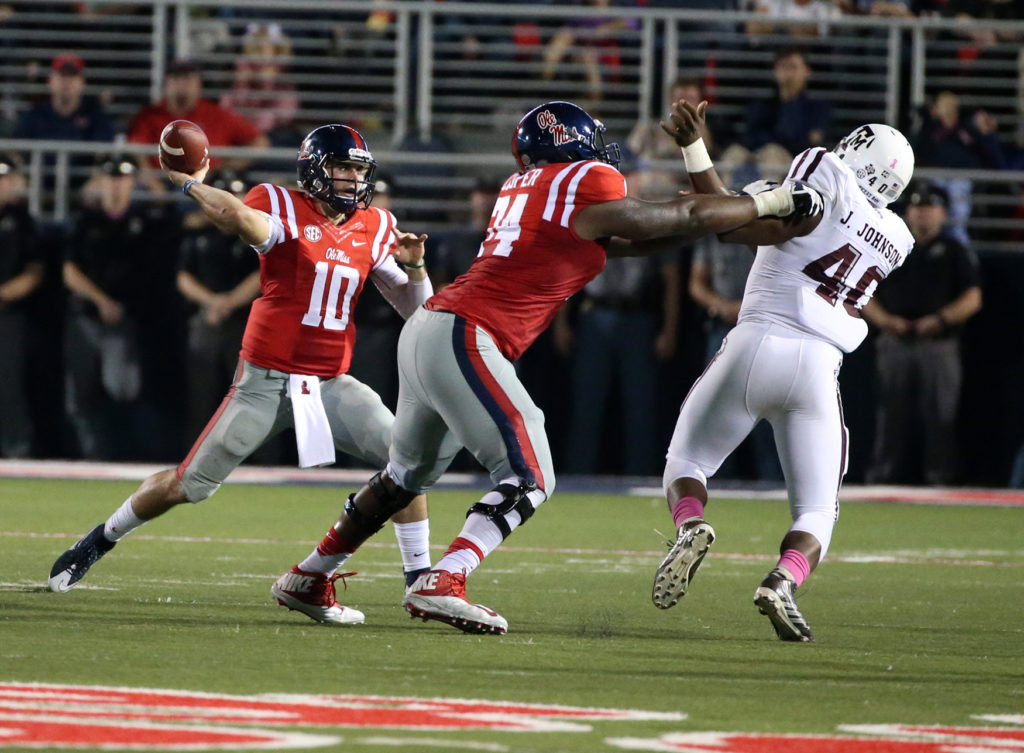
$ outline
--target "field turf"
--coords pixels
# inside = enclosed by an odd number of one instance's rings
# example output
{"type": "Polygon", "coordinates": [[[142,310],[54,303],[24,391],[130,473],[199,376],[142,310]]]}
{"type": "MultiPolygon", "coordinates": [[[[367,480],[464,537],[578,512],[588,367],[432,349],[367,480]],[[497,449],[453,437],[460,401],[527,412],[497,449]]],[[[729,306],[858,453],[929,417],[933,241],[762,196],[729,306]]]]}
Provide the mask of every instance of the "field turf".
{"type": "MultiPolygon", "coordinates": [[[[0,480],[0,682],[153,688],[247,695],[272,693],[449,698],[670,712],[677,717],[586,721],[571,730],[404,729],[399,726],[300,728],[300,732],[332,735],[340,741],[324,751],[455,750],[585,752],[642,749],[664,734],[706,731],[838,735],[842,725],[992,725],[980,716],[1003,715],[1024,730],[1024,507],[974,507],[844,503],[828,559],[797,596],[818,641],[813,644],[782,644],[751,602],[754,589],[772,565],[790,516],[784,501],[713,499],[706,514],[719,535],[688,595],[673,610],[657,610],[650,602],[651,577],[663,553],[672,524],[661,499],[558,493],[469,579],[468,596],[504,614],[511,627],[504,637],[466,635],[440,623],[412,621],[401,607],[401,565],[392,530],[386,528],[347,564],[358,572],[338,599],[367,613],[365,626],[329,629],[276,605],[268,593],[275,578],[306,554],[336,517],[347,487],[226,485],[214,498],[194,507],[181,507],[130,535],[69,594],[46,592],[45,579],[55,557],[113,510],[137,486],[135,482],[0,480]]],[[[440,490],[431,495],[434,560],[439,558],[477,494],[440,490]]],[[[4,718],[0,712],[0,748],[4,748],[4,718]]]]}

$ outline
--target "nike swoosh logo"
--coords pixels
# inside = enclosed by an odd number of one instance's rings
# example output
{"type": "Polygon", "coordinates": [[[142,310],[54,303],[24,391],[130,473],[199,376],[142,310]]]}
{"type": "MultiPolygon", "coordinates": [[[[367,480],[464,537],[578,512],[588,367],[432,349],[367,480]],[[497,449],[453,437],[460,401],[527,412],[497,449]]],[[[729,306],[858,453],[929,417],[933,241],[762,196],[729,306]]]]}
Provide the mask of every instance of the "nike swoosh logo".
{"type": "Polygon", "coordinates": [[[354,241],[352,241],[352,245],[355,246],[359,246],[366,245],[366,242],[354,241]]]}
{"type": "Polygon", "coordinates": [[[420,557],[425,555],[428,553],[425,551],[423,552],[416,553],[412,556],[416,557],[420,557]]]}

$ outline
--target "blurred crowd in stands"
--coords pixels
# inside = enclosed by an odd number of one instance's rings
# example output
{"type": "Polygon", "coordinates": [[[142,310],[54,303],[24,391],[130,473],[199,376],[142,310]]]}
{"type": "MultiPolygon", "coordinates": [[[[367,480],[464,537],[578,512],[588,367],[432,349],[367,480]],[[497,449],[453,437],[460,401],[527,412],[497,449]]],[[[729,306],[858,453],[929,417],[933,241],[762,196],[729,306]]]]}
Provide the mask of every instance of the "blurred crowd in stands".
{"type": "MultiPolygon", "coordinates": [[[[125,118],[109,115],[110,93],[89,86],[90,65],[80,49],[28,65],[25,76],[45,77],[47,95],[21,104],[0,123],[0,137],[92,142],[113,145],[101,158],[75,156],[72,175],[73,219],[58,225],[31,216],[25,205],[28,170],[23,154],[0,153],[0,448],[0,456],[172,461],[181,456],[230,383],[249,303],[259,294],[257,256],[207,224],[188,202],[170,196],[153,158],[140,161],[117,148],[117,142],[155,144],[166,122],[180,117],[200,124],[214,148],[210,182],[244,196],[259,161],[216,158],[216,146],[296,147],[305,131],[322,123],[306,114],[302,91],[284,74],[297,40],[253,13],[237,46],[231,85],[215,100],[204,96],[204,68],[194,60],[167,60],[161,98],[125,118]]],[[[710,238],[660,258],[615,260],[563,313],[519,365],[524,381],[548,416],[555,459],[566,472],[657,475],[679,403],[736,318],[751,255],[710,238]]],[[[1006,426],[1024,426],[1024,394],[1018,362],[1011,378],[994,374],[1003,359],[1021,360],[1019,305],[1024,254],[979,259],[970,246],[971,182],[957,178],[918,185],[918,204],[942,207],[940,247],[956,259],[914,273],[943,292],[926,301],[885,301],[911,323],[977,289],[980,303],[957,326],[911,337],[943,339],[964,373],[951,383],[958,394],[944,409],[944,448],[933,447],[934,426],[922,418],[936,409],[924,399],[902,424],[928,429],[899,437],[900,444],[921,445],[895,464],[875,427],[891,426],[896,397],[882,395],[873,348],[850,357],[842,375],[855,436],[851,481],[1006,484],[1016,458],[1013,483],[1024,487],[1024,435],[990,422],[1009,415],[1006,426]]],[[[833,115],[841,101],[807,90],[812,77],[829,75],[812,67],[806,43],[829,33],[829,21],[844,15],[1024,19],[1014,0],[632,0],[585,0],[583,6],[753,10],[764,18],[746,24],[747,43],[755,48],[765,34],[785,34],[790,43],[773,48],[773,94],[749,101],[743,118],[709,120],[704,139],[729,186],[737,190],[754,179],[781,179],[793,157],[808,146],[832,146],[840,135],[833,115]]],[[[490,28],[505,22],[515,59],[538,61],[548,98],[558,98],[567,75],[582,83],[587,105],[599,112],[621,65],[620,33],[638,28],[637,19],[580,16],[555,27],[522,16],[480,20],[490,28]]],[[[1024,170],[1024,154],[988,110],[961,107],[962,91],[942,88],[903,124],[921,167],[1024,170]]],[[[451,281],[473,261],[504,174],[474,179],[449,230],[430,237],[427,262],[436,290],[451,281]]],[[[676,148],[654,120],[610,137],[623,143],[630,193],[649,199],[669,198],[687,184],[676,148]]],[[[393,408],[397,392],[393,355],[401,320],[373,290],[366,290],[356,320],[359,336],[351,373],[371,385],[393,408]]],[[[724,477],[777,483],[781,477],[769,432],[761,427],[722,472],[724,477]]],[[[431,193],[431,179],[451,169],[381,164],[376,203],[385,207],[396,190],[412,197],[431,193]]],[[[393,11],[371,9],[360,31],[313,28],[333,36],[340,55],[374,55],[374,42],[396,22],[393,11]]],[[[474,19],[439,12],[435,21],[461,30],[454,57],[471,65],[490,56],[490,39],[473,34],[474,19]]],[[[706,70],[667,81],[656,111],[675,100],[715,100],[706,70]]],[[[944,34],[960,39],[967,69],[982,62],[1001,34],[965,28],[944,34]]],[[[132,15],[131,3],[55,4],[54,12],[132,15]]],[[[294,462],[294,448],[285,440],[262,450],[257,462],[294,462]]],[[[24,3],[0,3],[0,26],[15,22],[24,3]]],[[[1019,185],[1007,197],[1007,216],[1024,216],[1019,185]]],[[[424,213],[396,212],[402,228],[416,232],[424,213]]],[[[441,153],[452,147],[438,134],[415,149],[441,153]]],[[[209,12],[244,20],[250,12],[239,8],[209,12]]],[[[919,237],[935,259],[936,236],[919,237]]],[[[891,338],[895,333],[871,319],[878,332],[891,338]]],[[[353,126],[373,128],[369,114],[353,126]]]]}

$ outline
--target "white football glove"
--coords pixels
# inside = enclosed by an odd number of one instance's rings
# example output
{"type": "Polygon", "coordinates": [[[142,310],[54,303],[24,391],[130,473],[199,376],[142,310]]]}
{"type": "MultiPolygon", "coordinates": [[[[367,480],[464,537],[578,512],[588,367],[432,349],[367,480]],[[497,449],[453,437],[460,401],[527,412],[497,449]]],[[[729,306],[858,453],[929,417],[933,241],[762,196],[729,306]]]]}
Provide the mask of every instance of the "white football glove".
{"type": "Polygon", "coordinates": [[[747,184],[740,190],[739,194],[752,196],[776,188],[780,185],[777,181],[765,179],[760,179],[747,184]]]}

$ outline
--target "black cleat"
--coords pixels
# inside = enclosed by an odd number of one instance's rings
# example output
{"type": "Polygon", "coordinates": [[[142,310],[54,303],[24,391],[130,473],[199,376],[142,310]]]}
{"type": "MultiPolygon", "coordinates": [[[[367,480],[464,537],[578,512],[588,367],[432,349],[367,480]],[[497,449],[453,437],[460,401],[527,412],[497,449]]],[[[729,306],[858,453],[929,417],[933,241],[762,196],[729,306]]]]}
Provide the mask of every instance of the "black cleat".
{"type": "Polygon", "coordinates": [[[814,638],[808,624],[799,610],[795,601],[793,593],[796,588],[795,582],[777,567],[765,578],[755,592],[754,601],[760,612],[768,617],[779,638],[784,641],[801,642],[813,642],[814,638]]]}
{"type": "Polygon", "coordinates": [[[86,574],[93,565],[115,546],[115,542],[111,542],[103,536],[104,525],[100,524],[59,557],[51,569],[48,584],[51,591],[62,593],[71,590],[86,574]]]}

